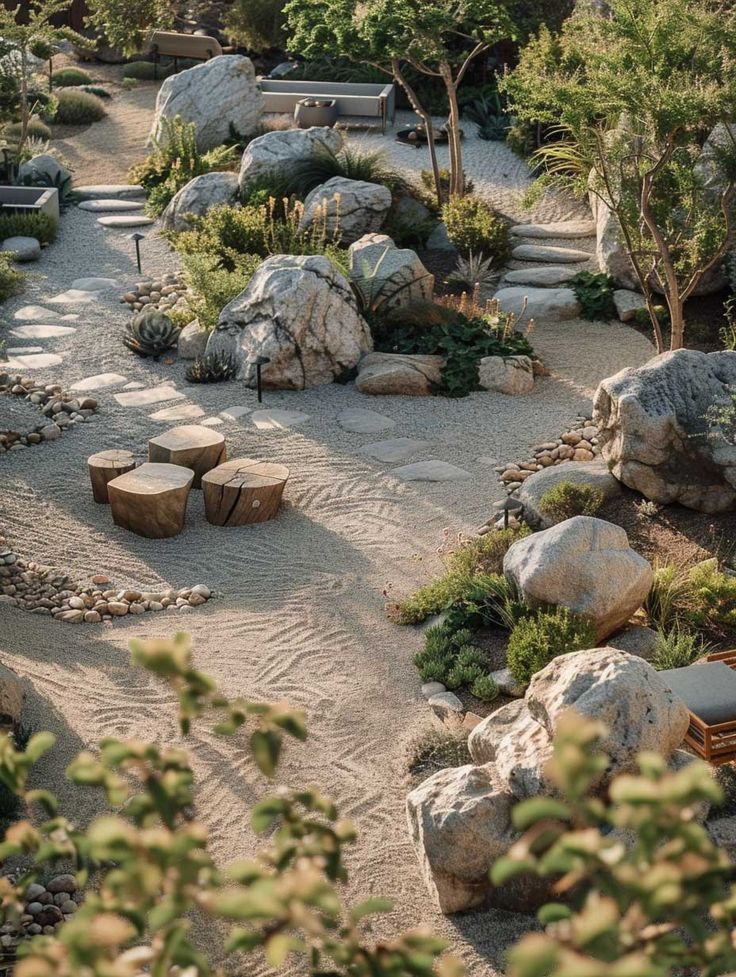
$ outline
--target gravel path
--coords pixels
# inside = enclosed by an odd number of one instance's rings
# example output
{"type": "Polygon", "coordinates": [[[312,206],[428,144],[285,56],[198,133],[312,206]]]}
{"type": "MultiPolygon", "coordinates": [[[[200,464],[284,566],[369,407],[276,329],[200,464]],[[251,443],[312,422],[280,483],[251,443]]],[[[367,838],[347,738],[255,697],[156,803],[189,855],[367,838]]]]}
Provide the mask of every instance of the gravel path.
{"type": "MultiPolygon", "coordinates": [[[[104,572],[119,586],[208,584],[219,596],[183,619],[178,613],[149,614],[108,625],[65,625],[0,605],[0,659],[30,679],[29,717],[36,729],[50,727],[58,734],[57,752],[41,767],[44,785],[63,789],[62,769],[72,753],[106,735],[142,736],[177,742],[171,699],[154,683],[130,668],[126,648],[130,638],[164,636],[183,626],[193,634],[198,666],[215,675],[230,693],[288,701],[307,710],[311,735],[306,746],[289,746],[281,774],[289,784],[316,784],[338,800],[342,815],[355,819],[361,836],[350,856],[350,899],[385,893],[396,899],[396,910],[385,919],[385,932],[425,922],[450,938],[475,974],[492,974],[502,969],[502,953],[524,922],[510,914],[478,911],[450,921],[442,919],[428,897],[411,848],[404,815],[406,749],[413,736],[433,725],[411,659],[422,637],[385,621],[383,592],[404,594],[440,570],[435,552],[444,531],[470,530],[488,517],[493,501],[502,496],[492,465],[528,455],[532,444],[559,435],[588,405],[601,378],[651,357],[653,348],[640,334],[618,323],[573,322],[537,325],[532,341],[553,372],[528,396],[514,398],[480,392],[458,401],[441,398],[365,398],[351,386],[334,385],[303,392],[266,392],[264,408],[302,411],[308,417],[289,431],[261,430],[253,423],[256,395],[238,384],[191,386],[184,381],[184,365],[138,359],[119,342],[128,313],[113,291],[88,304],[49,304],[79,276],[116,277],[124,291],[137,279],[131,242],[125,234],[100,228],[92,214],[75,209],[64,216],[60,238],[37,265],[41,275],[23,296],[4,307],[0,338],[7,339],[17,310],[33,303],[62,314],[77,314],[76,331],[33,341],[63,360],[42,378],[69,388],[82,378],[110,371],[126,380],[99,393],[100,414],[51,443],[0,457],[0,514],[9,541],[23,556],[69,570],[80,581],[104,572]],[[198,405],[227,438],[230,457],[247,456],[283,462],[292,470],[284,510],[273,523],[222,530],[205,523],[200,493],[190,499],[187,528],[177,539],[145,540],[113,526],[108,508],[92,503],[86,472],[87,455],[108,448],[129,448],[143,458],[147,439],[169,425],[148,415],[176,405],[198,405]],[[408,483],[392,475],[394,464],[376,461],[361,449],[382,437],[405,437],[427,442],[412,460],[438,459],[458,466],[469,477],[446,483],[408,483]],[[170,381],[185,397],[145,407],[122,407],[114,398],[128,382],[148,388],[170,381]],[[349,433],[337,421],[347,407],[369,408],[397,422],[385,435],[349,433]],[[247,410],[235,421],[222,412],[235,405],[247,410]]],[[[225,862],[253,850],[246,808],[268,788],[235,744],[198,731],[190,740],[200,789],[199,814],[211,825],[215,854],[225,862]]],[[[152,233],[143,243],[144,271],[157,275],[176,267],[164,241],[152,233]]],[[[81,817],[90,813],[90,799],[73,802],[81,817]]],[[[494,184],[511,199],[512,177],[494,184]]]]}

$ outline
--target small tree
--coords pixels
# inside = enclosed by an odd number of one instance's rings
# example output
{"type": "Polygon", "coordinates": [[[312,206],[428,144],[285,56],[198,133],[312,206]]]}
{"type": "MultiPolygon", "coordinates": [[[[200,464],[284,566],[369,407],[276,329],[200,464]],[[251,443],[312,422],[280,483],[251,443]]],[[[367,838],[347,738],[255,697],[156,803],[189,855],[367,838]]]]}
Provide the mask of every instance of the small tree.
{"type": "Polygon", "coordinates": [[[52,19],[68,9],[71,0],[32,0],[11,9],[6,8],[0,4],[0,36],[11,49],[5,57],[17,79],[20,92],[20,117],[21,129],[18,145],[18,154],[22,152],[27,136],[31,107],[29,103],[30,85],[34,70],[34,57],[39,56],[48,61],[52,48],[62,40],[77,44],[85,43],[84,39],[70,28],[53,24],[52,19]]]}
{"type": "Polygon", "coordinates": [[[671,350],[684,346],[684,304],[707,275],[715,270],[734,241],[733,201],[736,196],[736,142],[729,124],[736,101],[736,8],[709,0],[609,0],[604,15],[588,9],[566,21],[558,38],[544,31],[523,52],[520,63],[504,82],[512,110],[523,122],[559,126],[564,138],[540,148],[536,159],[547,166],[547,178],[582,193],[589,191],[611,210],[620,227],[623,244],[646,300],[659,352],[664,350],[663,329],[656,310],[655,290],[665,295],[671,326],[671,350]],[[716,129],[715,136],[701,153],[705,138],[716,129]]]}
{"type": "Polygon", "coordinates": [[[464,185],[457,91],[473,61],[487,52],[496,41],[513,36],[513,26],[502,3],[497,0],[463,0],[455,4],[438,3],[433,0],[291,0],[284,9],[290,34],[289,47],[307,57],[344,56],[354,61],[369,64],[389,74],[404,90],[413,108],[423,121],[426,131],[438,203],[442,204],[443,196],[435,150],[433,122],[416,89],[407,78],[405,71],[407,64],[425,76],[442,79],[447,93],[449,110],[447,127],[450,163],[449,195],[463,195],[464,185]]]}
{"type": "Polygon", "coordinates": [[[133,56],[143,49],[147,35],[154,29],[169,29],[175,25],[177,15],[184,5],[174,0],[87,0],[90,13],[86,21],[87,25],[93,28],[113,47],[119,50],[126,56],[133,56]]]}
{"type": "Polygon", "coordinates": [[[509,977],[569,977],[574,974],[596,977],[665,977],[669,974],[723,975],[736,969],[736,887],[731,859],[713,843],[699,818],[704,806],[721,803],[723,796],[708,765],[698,760],[672,774],[660,754],[642,754],[638,759],[640,775],[620,775],[611,782],[607,802],[594,795],[593,788],[610,761],[599,750],[606,728],[570,712],[560,720],[549,771],[562,798],[535,798],[519,803],[512,814],[516,827],[527,832],[518,844],[491,869],[496,884],[530,872],[549,880],[552,891],[561,901],[548,904],[538,913],[546,932],[527,935],[509,952],[509,977]]]}

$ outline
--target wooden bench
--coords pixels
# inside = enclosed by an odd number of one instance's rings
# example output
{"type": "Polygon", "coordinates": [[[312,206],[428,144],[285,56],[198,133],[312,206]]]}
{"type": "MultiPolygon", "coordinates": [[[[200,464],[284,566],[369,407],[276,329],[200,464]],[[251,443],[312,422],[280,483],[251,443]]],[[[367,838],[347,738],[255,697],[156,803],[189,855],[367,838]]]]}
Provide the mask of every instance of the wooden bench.
{"type": "Polygon", "coordinates": [[[98,504],[109,504],[107,485],[111,480],[135,468],[135,461],[132,453],[125,450],[112,449],[94,454],[88,458],[88,467],[94,500],[98,504]]]}
{"type": "Polygon", "coordinates": [[[278,511],[285,485],[289,477],[289,469],[284,465],[243,458],[231,460],[211,470],[202,477],[202,481],[206,518],[211,524],[221,526],[237,526],[266,521],[274,517],[278,511]]]}
{"type": "Polygon", "coordinates": [[[148,462],[177,465],[190,469],[194,472],[193,488],[197,489],[201,488],[201,479],[205,473],[226,461],[226,449],[225,440],[222,435],[208,427],[200,425],[183,425],[172,429],[150,440],[148,446],[148,462]]]}
{"type": "Polygon", "coordinates": [[[690,714],[690,723],[684,742],[698,755],[712,764],[717,765],[736,760],[736,649],[708,655],[705,663],[680,668],[661,671],[659,675],[675,694],[683,700],[690,714]]]}
{"type": "Polygon", "coordinates": [[[119,476],[108,483],[107,487],[113,520],[117,525],[146,538],[167,538],[177,536],[184,527],[187,500],[194,476],[193,471],[178,465],[145,463],[139,467],[119,476]]]}
{"type": "Polygon", "coordinates": [[[154,63],[154,77],[158,78],[158,66],[162,56],[173,58],[175,71],[178,71],[178,62],[180,58],[191,60],[204,61],[223,54],[223,50],[219,42],[214,38],[209,36],[157,30],[153,32],[150,42],[150,49],[154,63]]]}

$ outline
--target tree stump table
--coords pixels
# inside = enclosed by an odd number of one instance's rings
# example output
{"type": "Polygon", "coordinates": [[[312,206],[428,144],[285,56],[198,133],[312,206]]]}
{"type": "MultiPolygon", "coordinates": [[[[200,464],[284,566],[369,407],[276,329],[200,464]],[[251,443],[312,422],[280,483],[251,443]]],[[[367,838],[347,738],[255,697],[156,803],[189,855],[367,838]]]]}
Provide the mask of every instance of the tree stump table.
{"type": "Polygon", "coordinates": [[[149,462],[177,465],[190,469],[194,472],[193,488],[197,489],[201,488],[201,479],[204,474],[226,460],[226,447],[224,437],[210,428],[200,425],[182,425],[149,440],[148,453],[149,462]]]}
{"type": "Polygon", "coordinates": [[[289,474],[289,469],[283,465],[243,458],[231,460],[206,473],[202,479],[206,518],[212,525],[227,526],[237,526],[269,520],[276,515],[289,474]]]}
{"type": "Polygon", "coordinates": [[[88,466],[94,501],[101,504],[109,504],[107,485],[113,479],[134,469],[135,463],[133,454],[129,451],[113,449],[104,451],[94,454],[88,458],[88,466]]]}
{"type": "Polygon", "coordinates": [[[145,464],[110,481],[107,486],[113,519],[115,524],[147,538],[166,538],[178,535],[183,530],[188,495],[194,478],[193,471],[178,465],[151,463],[145,464]]]}

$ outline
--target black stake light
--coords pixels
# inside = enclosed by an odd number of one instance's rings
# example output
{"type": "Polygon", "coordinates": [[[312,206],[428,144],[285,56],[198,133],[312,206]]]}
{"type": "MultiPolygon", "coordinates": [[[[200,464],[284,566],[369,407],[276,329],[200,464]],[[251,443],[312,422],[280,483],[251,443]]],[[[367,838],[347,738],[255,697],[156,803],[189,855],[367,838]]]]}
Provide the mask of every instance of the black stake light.
{"type": "Polygon", "coordinates": [[[524,507],[523,503],[519,500],[510,495],[503,500],[495,504],[494,508],[499,512],[503,512],[504,522],[504,529],[508,529],[510,514],[514,514],[517,518],[521,518],[524,507]]]}
{"type": "Polygon", "coordinates": [[[139,273],[142,273],[140,245],[140,241],[144,239],[145,235],[139,232],[135,232],[130,235],[130,238],[135,242],[137,267],[139,273]]]}
{"type": "Polygon", "coordinates": [[[262,375],[261,373],[262,367],[270,362],[270,358],[265,356],[259,356],[252,361],[256,367],[257,391],[257,397],[258,403],[262,403],[262,375]]]}

